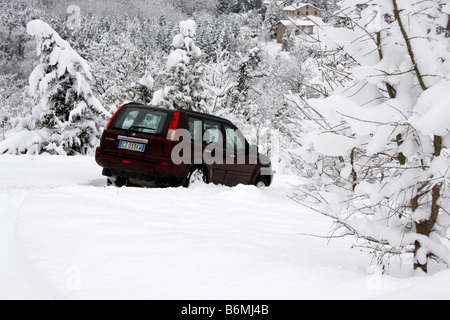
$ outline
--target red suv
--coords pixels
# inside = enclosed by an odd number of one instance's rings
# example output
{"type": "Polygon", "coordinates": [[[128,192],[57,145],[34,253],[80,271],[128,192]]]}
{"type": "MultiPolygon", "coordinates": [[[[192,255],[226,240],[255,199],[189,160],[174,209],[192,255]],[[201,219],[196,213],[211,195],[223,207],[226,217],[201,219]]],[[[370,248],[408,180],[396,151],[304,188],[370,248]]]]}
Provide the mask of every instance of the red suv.
{"type": "Polygon", "coordinates": [[[233,186],[240,184],[255,185],[259,187],[270,186],[274,177],[269,158],[258,153],[256,146],[251,146],[234,124],[225,119],[206,114],[184,110],[175,110],[158,108],[135,103],[131,103],[123,106],[113,115],[101,138],[101,145],[96,151],[96,161],[103,169],[103,175],[108,177],[108,184],[119,186],[129,185],[188,186],[199,178],[205,182],[233,186]]]}

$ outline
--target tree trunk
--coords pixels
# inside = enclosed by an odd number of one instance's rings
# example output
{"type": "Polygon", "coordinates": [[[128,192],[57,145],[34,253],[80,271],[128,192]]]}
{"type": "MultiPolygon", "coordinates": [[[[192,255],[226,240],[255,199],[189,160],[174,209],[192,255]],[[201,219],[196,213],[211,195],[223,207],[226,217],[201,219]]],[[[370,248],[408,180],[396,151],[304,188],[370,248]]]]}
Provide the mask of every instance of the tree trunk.
{"type": "Polygon", "coordinates": [[[397,0],[393,0],[394,8],[394,14],[401,31],[403,37],[405,41],[411,61],[413,65],[413,67],[422,90],[427,90],[427,86],[426,85],[419,69],[411,43],[406,31],[406,30],[401,19],[400,12],[399,8],[398,7],[397,0]]]}
{"type": "MultiPolygon", "coordinates": [[[[425,220],[415,224],[416,226],[416,232],[421,235],[429,237],[435,226],[438,218],[440,207],[438,203],[440,196],[441,185],[438,184],[433,187],[432,192],[432,198],[431,217],[427,220],[425,220]]],[[[428,271],[428,262],[422,265],[417,260],[414,264],[414,270],[420,269],[427,274],[428,271]]],[[[415,246],[414,255],[416,256],[421,246],[420,242],[416,241],[415,246]]],[[[429,259],[430,255],[427,256],[429,259]]]]}
{"type": "MultiPolygon", "coordinates": [[[[380,31],[375,35],[377,35],[377,39],[376,39],[378,50],[378,54],[381,62],[384,58],[384,54],[382,48],[382,38],[381,31],[380,31]]],[[[386,81],[385,86],[387,91],[390,98],[391,99],[395,99],[397,95],[397,93],[393,85],[386,81]]],[[[398,160],[401,165],[405,165],[407,161],[407,159],[404,155],[404,154],[400,152],[397,157],[398,160]]],[[[400,146],[403,142],[402,136],[400,133],[397,137],[397,145],[400,146]]]]}
{"type": "MultiPolygon", "coordinates": [[[[424,236],[429,237],[435,226],[439,214],[440,208],[438,204],[441,196],[441,184],[436,184],[432,189],[431,213],[429,219],[415,223],[417,233],[424,236]]],[[[416,60],[412,45],[402,21],[399,8],[398,7],[397,0],[392,0],[394,7],[394,14],[402,34],[418,81],[423,91],[425,91],[429,88],[426,85],[416,60]]],[[[434,157],[438,157],[441,155],[442,147],[442,137],[438,136],[434,136],[434,157]]],[[[419,194],[411,200],[411,206],[413,213],[419,208],[419,198],[425,194],[419,194]]],[[[422,265],[416,260],[414,267],[415,270],[420,269],[427,273],[428,271],[428,262],[422,265]]],[[[416,240],[414,254],[416,256],[421,247],[420,242],[416,240]]],[[[449,36],[450,20],[449,20],[447,28],[447,37],[449,36]]],[[[425,186],[431,182],[427,181],[424,185],[425,186]]]]}
{"type": "Polygon", "coordinates": [[[351,159],[350,158],[351,162],[352,170],[351,174],[352,178],[352,190],[355,191],[357,186],[357,173],[354,167],[354,164],[355,160],[354,161],[355,153],[355,149],[353,148],[350,155],[351,159]]]}
{"type": "MultiPolygon", "coordinates": [[[[417,233],[429,237],[435,226],[439,215],[440,207],[438,203],[441,196],[441,184],[436,184],[432,189],[431,215],[428,220],[421,221],[415,224],[417,233]]],[[[438,136],[434,136],[434,157],[440,157],[442,150],[442,137],[438,136]]],[[[428,272],[428,268],[427,264],[422,265],[416,261],[414,265],[414,270],[420,269],[426,273],[428,272]]],[[[415,257],[421,247],[421,244],[416,240],[414,253],[415,257]]],[[[418,207],[418,198],[417,203],[413,210],[414,212],[418,207]]],[[[412,203],[413,207],[414,205],[413,201],[412,203]]]]}
{"type": "Polygon", "coordinates": [[[446,32],[446,37],[450,37],[450,15],[449,15],[447,27],[446,32]]]}

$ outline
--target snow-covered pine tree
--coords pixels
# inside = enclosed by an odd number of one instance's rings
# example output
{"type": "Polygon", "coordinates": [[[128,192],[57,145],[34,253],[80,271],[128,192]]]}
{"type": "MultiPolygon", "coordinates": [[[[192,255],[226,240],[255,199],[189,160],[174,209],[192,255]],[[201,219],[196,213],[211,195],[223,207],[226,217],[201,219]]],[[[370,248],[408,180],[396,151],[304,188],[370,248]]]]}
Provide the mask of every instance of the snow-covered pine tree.
{"type": "MultiPolygon", "coordinates": [[[[137,19],[130,21],[123,18],[117,19],[114,29],[101,35],[98,42],[96,41],[91,42],[89,48],[89,55],[92,62],[91,72],[94,80],[92,88],[99,94],[98,97],[103,103],[108,110],[114,110],[128,100],[132,100],[136,93],[134,89],[141,92],[137,94],[140,96],[147,90],[134,83],[145,75],[149,58],[141,39],[137,35],[141,32],[147,33],[147,30],[143,31],[142,27],[137,19]],[[139,33],[135,31],[141,29],[139,33]]],[[[150,53],[159,53],[159,50],[154,50],[150,53]]]]}
{"type": "Polygon", "coordinates": [[[258,143],[261,133],[267,129],[266,122],[267,122],[266,113],[262,108],[265,107],[270,99],[263,101],[265,97],[262,88],[263,79],[268,75],[262,66],[263,56],[263,51],[258,45],[247,50],[243,53],[236,54],[230,64],[229,70],[231,82],[222,103],[228,117],[234,121],[249,139],[253,143],[258,143]]]}
{"type": "Polygon", "coordinates": [[[240,8],[241,10],[245,12],[251,10],[260,9],[262,6],[262,0],[236,0],[236,6],[240,8]]]}
{"type": "Polygon", "coordinates": [[[165,16],[161,14],[159,18],[158,19],[158,27],[156,33],[156,44],[165,54],[169,54],[171,49],[170,42],[173,37],[173,33],[172,33],[174,28],[172,22],[167,20],[165,16]]]}
{"type": "Polygon", "coordinates": [[[224,21],[220,33],[218,37],[218,45],[216,50],[227,51],[229,54],[237,50],[237,39],[240,34],[240,29],[235,20],[230,21],[224,21]]]}
{"type": "Polygon", "coordinates": [[[217,34],[220,34],[220,29],[221,25],[216,22],[212,22],[205,20],[201,20],[201,24],[197,26],[200,33],[197,33],[196,43],[201,50],[203,54],[201,59],[206,63],[215,62],[217,58],[217,54],[218,42],[220,38],[217,34]]]}
{"type": "Polygon", "coordinates": [[[284,18],[284,14],[280,7],[277,5],[275,1],[271,1],[267,8],[265,16],[264,25],[265,30],[269,39],[276,39],[277,35],[277,23],[284,18]]]}
{"type": "MultiPolygon", "coordinates": [[[[23,78],[30,73],[31,57],[28,50],[34,46],[33,41],[27,36],[26,29],[26,23],[31,20],[39,16],[44,16],[45,13],[25,3],[13,1],[0,1],[2,9],[0,15],[0,21],[3,21],[0,25],[0,75],[9,73],[21,75],[19,78],[23,78]]],[[[10,86],[14,87],[18,84],[15,83],[10,86]]]]}
{"type": "Polygon", "coordinates": [[[229,7],[230,8],[230,12],[235,13],[244,13],[251,10],[260,9],[262,6],[262,0],[230,0],[231,3],[229,7]]]}
{"type": "Polygon", "coordinates": [[[216,8],[216,12],[220,15],[226,15],[230,13],[230,1],[228,0],[218,0],[216,8]]]}
{"type": "Polygon", "coordinates": [[[11,153],[46,153],[70,155],[93,153],[99,141],[101,128],[109,114],[94,96],[87,81],[91,76],[87,62],[78,55],[65,40],[60,37],[48,24],[40,20],[33,20],[27,24],[27,32],[36,39],[37,51],[40,61],[31,74],[29,80],[31,94],[37,98],[38,103],[33,109],[31,117],[17,120],[13,132],[0,147],[0,153],[7,151],[11,153]],[[25,141],[18,141],[28,135],[33,137],[25,141]],[[32,133],[26,131],[37,131],[32,133]]]}
{"type": "Polygon", "coordinates": [[[326,99],[304,99],[298,97],[297,104],[304,115],[303,156],[306,161],[333,164],[319,176],[310,195],[324,204],[323,214],[333,218],[336,224],[335,236],[352,235],[358,239],[358,247],[366,247],[374,256],[374,261],[384,269],[391,261],[391,257],[408,257],[414,268],[428,273],[430,260],[450,265],[449,233],[450,217],[448,210],[450,206],[450,143],[449,102],[450,40],[443,31],[448,27],[450,8],[448,2],[437,0],[416,0],[412,1],[390,0],[346,0],[342,3],[344,13],[351,18],[350,28],[325,28],[322,40],[328,49],[342,50],[353,64],[344,72],[348,74],[341,89],[336,90],[326,99]]]}
{"type": "Polygon", "coordinates": [[[154,91],[154,87],[155,81],[151,75],[150,72],[147,71],[145,75],[130,89],[134,96],[133,99],[136,102],[147,104],[151,103],[153,97],[154,91]]]}
{"type": "Polygon", "coordinates": [[[206,101],[205,86],[203,82],[204,64],[201,62],[202,50],[195,45],[196,29],[196,24],[194,20],[180,21],[180,33],[173,38],[172,45],[173,50],[168,57],[166,71],[162,76],[164,80],[165,88],[154,93],[152,104],[160,105],[168,108],[172,108],[199,111],[206,111],[206,101]]]}
{"type": "Polygon", "coordinates": [[[250,119],[251,109],[249,105],[249,95],[251,94],[252,86],[254,85],[255,79],[263,77],[264,74],[260,67],[262,51],[260,47],[253,47],[244,55],[238,54],[235,59],[236,61],[231,69],[235,75],[235,85],[229,90],[226,105],[235,114],[240,116],[248,122],[250,119]]]}

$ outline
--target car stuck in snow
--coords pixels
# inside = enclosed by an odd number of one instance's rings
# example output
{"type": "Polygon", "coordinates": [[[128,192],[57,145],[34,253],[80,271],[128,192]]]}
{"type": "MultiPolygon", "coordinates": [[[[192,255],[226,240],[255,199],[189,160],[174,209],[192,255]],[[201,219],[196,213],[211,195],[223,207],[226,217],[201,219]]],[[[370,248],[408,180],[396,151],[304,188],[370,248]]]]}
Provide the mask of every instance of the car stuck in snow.
{"type": "Polygon", "coordinates": [[[103,169],[103,175],[108,177],[108,183],[118,186],[131,185],[187,186],[198,180],[210,183],[234,186],[239,184],[254,185],[260,187],[271,186],[273,175],[270,159],[258,153],[257,146],[250,145],[238,128],[231,122],[225,119],[210,115],[193,111],[165,109],[133,103],[122,106],[112,117],[101,138],[101,144],[96,151],[96,161],[103,169]]]}

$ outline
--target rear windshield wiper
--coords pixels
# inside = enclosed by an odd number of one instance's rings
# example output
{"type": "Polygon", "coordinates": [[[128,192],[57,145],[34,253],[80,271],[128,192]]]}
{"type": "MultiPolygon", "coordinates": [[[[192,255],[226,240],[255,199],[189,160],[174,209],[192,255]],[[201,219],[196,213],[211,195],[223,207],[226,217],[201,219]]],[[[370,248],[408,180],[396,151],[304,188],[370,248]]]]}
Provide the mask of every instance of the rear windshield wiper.
{"type": "Polygon", "coordinates": [[[132,131],[135,131],[136,129],[149,130],[156,131],[156,128],[152,128],[141,126],[131,126],[126,132],[128,133],[132,131]]]}

